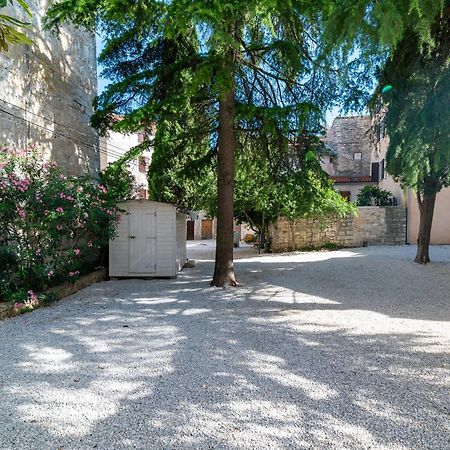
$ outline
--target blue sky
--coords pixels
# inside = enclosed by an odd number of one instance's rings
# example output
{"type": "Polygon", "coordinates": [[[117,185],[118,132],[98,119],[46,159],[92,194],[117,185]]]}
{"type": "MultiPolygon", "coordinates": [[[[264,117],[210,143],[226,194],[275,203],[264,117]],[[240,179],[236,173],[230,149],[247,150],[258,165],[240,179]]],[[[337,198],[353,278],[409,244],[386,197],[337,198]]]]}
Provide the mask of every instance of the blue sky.
{"type": "MultiPolygon", "coordinates": [[[[99,65],[98,68],[98,78],[97,76],[98,82],[98,93],[101,93],[109,82],[109,80],[105,79],[100,76],[101,71],[101,67],[99,65]]],[[[102,41],[102,37],[98,35],[96,35],[96,39],[97,57],[98,57],[104,46],[102,41]]]]}

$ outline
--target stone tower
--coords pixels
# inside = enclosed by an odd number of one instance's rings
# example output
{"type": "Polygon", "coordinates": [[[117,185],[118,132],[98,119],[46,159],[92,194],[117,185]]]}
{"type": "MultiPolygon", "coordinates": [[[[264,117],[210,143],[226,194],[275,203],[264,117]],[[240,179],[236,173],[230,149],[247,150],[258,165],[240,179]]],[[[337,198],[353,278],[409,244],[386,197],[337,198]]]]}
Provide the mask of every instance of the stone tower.
{"type": "MultiPolygon", "coordinates": [[[[52,1],[44,0],[29,0],[28,3],[33,13],[32,28],[28,33],[34,42],[33,46],[11,46],[8,53],[0,55],[0,144],[14,145],[20,147],[33,143],[41,147],[47,156],[57,161],[64,171],[70,174],[80,174],[86,170],[95,176],[99,169],[99,137],[89,124],[92,113],[92,102],[97,92],[96,43],[94,35],[69,26],[61,27],[60,35],[54,36],[43,28],[43,20],[45,13],[52,1]]],[[[9,8],[8,13],[18,18],[18,8],[9,8]]]]}

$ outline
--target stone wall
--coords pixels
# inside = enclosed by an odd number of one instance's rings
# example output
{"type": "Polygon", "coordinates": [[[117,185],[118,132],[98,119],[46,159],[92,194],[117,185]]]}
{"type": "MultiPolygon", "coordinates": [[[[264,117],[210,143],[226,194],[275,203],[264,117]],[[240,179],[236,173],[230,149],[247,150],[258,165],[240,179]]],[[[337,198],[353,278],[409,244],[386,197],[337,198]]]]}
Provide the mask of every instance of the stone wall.
{"type": "MultiPolygon", "coordinates": [[[[95,174],[99,168],[99,138],[89,124],[92,113],[92,101],[97,92],[96,51],[95,35],[67,26],[62,26],[59,36],[53,36],[48,32],[43,30],[43,19],[48,6],[54,1],[44,0],[31,0],[27,1],[33,13],[32,26],[28,32],[34,43],[32,46],[11,46],[8,53],[0,55],[0,143],[22,147],[30,143],[35,143],[42,147],[48,157],[55,159],[67,173],[78,174],[86,169],[95,174]]],[[[8,13],[20,19],[28,20],[17,7],[7,9],[8,13]]]]}
{"type": "Polygon", "coordinates": [[[370,135],[370,130],[372,125],[370,116],[354,116],[352,117],[336,117],[333,122],[331,127],[327,129],[326,138],[326,142],[337,154],[334,161],[335,167],[335,171],[334,175],[341,176],[366,176],[371,174],[371,159],[372,145],[370,135]],[[361,160],[354,160],[354,153],[361,153],[361,160]]]}
{"type": "Polygon", "coordinates": [[[361,247],[364,243],[373,244],[398,245],[406,244],[406,209],[402,207],[358,207],[358,216],[342,218],[333,217],[324,219],[299,219],[292,221],[281,219],[269,227],[269,237],[272,251],[276,252],[320,247],[325,244],[331,243],[341,247],[361,247]]]}

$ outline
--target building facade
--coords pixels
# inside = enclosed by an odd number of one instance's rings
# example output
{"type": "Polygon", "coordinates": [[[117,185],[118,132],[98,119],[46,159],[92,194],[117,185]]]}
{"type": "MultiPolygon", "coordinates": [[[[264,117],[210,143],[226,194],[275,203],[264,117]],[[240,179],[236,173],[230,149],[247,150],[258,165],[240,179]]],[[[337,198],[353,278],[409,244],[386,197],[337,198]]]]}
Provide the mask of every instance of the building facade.
{"type": "MultiPolygon", "coordinates": [[[[410,244],[416,244],[419,230],[420,216],[416,194],[412,189],[403,190],[400,184],[394,180],[392,176],[385,170],[384,175],[379,182],[380,188],[390,191],[397,200],[397,203],[406,207],[407,213],[407,242],[410,244]]],[[[437,194],[431,233],[431,244],[450,244],[450,188],[444,188],[437,194]]],[[[384,164],[389,144],[389,136],[384,123],[382,111],[381,114],[377,114],[373,119],[374,141],[372,157],[372,162],[377,163],[384,164]]]]}
{"type": "Polygon", "coordinates": [[[377,178],[372,176],[372,143],[371,136],[372,122],[370,116],[352,116],[350,117],[336,117],[331,126],[327,130],[325,141],[327,151],[322,157],[322,167],[328,174],[335,184],[335,189],[340,192],[343,197],[355,202],[362,187],[366,185],[377,185],[377,178]]]}
{"type": "MultiPolygon", "coordinates": [[[[419,229],[420,217],[416,195],[412,189],[403,190],[402,186],[386,171],[386,159],[389,142],[389,136],[383,120],[383,111],[379,111],[373,116],[337,117],[327,132],[325,141],[327,150],[322,157],[322,167],[334,182],[335,189],[351,201],[356,201],[358,194],[362,187],[369,185],[376,186],[391,193],[390,204],[405,207],[407,212],[407,222],[406,243],[416,244],[419,229]]],[[[431,244],[450,244],[450,188],[446,188],[437,194],[431,236],[431,244]]]]}
{"type": "MultiPolygon", "coordinates": [[[[144,137],[151,140],[154,138],[154,130],[144,136],[144,133],[121,133],[110,131],[106,137],[102,137],[100,143],[101,148],[100,161],[100,169],[103,170],[110,164],[116,161],[123,156],[126,152],[140,144],[144,141],[144,137]]],[[[151,163],[152,153],[152,147],[142,153],[139,157],[128,163],[129,169],[139,187],[139,198],[144,199],[148,199],[148,171],[151,163]]]]}
{"type": "MultiPolygon", "coordinates": [[[[52,2],[47,0],[29,0],[28,3],[33,13],[32,25],[27,33],[33,41],[33,45],[29,46],[12,45],[8,53],[0,53],[0,145],[9,145],[20,147],[35,144],[40,147],[46,156],[55,160],[69,174],[77,175],[87,170],[95,176],[98,172],[100,163],[99,139],[97,134],[90,126],[90,119],[93,111],[92,102],[97,93],[97,73],[95,36],[82,30],[67,26],[62,26],[59,35],[55,36],[43,29],[43,21],[46,11],[52,2]]],[[[18,9],[10,6],[6,13],[23,20],[29,20],[18,9]]]]}

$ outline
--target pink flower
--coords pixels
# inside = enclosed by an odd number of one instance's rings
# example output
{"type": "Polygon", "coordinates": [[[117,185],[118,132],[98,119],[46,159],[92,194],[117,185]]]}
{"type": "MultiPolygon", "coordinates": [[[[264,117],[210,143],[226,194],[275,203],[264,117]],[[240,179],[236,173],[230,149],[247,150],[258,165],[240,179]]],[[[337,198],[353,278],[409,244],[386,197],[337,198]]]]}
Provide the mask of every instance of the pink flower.
{"type": "Polygon", "coordinates": [[[21,180],[17,180],[16,179],[12,180],[12,182],[15,187],[22,192],[25,192],[28,188],[31,183],[30,180],[25,179],[21,180]]]}
{"type": "Polygon", "coordinates": [[[49,212],[48,210],[45,210],[44,213],[45,216],[48,216],[49,212]]]}
{"type": "Polygon", "coordinates": [[[54,272],[53,271],[49,271],[47,275],[49,279],[53,276],[54,276],[54,272]]]}
{"type": "Polygon", "coordinates": [[[83,192],[83,187],[82,186],[78,186],[77,188],[77,192],[79,193],[83,192]]]}
{"type": "Polygon", "coordinates": [[[18,212],[19,218],[20,216],[23,220],[26,217],[26,213],[24,209],[19,209],[18,212]]]}
{"type": "Polygon", "coordinates": [[[31,290],[29,290],[28,293],[28,301],[32,303],[35,303],[38,299],[37,295],[31,290]]]}
{"type": "Polygon", "coordinates": [[[66,198],[66,196],[62,191],[60,194],[60,198],[62,199],[66,198]]]}
{"type": "Polygon", "coordinates": [[[35,253],[36,255],[37,256],[41,256],[41,250],[42,249],[38,248],[35,253]]]}
{"type": "Polygon", "coordinates": [[[93,246],[93,245],[92,241],[88,241],[88,247],[92,248],[93,246]]]}
{"type": "Polygon", "coordinates": [[[56,226],[56,227],[58,231],[61,231],[63,228],[63,226],[59,224],[56,226]]]}
{"type": "Polygon", "coordinates": [[[56,208],[56,212],[61,213],[65,212],[63,211],[65,210],[61,207],[57,207],[59,208],[56,208]]]}
{"type": "Polygon", "coordinates": [[[74,254],[77,256],[79,256],[81,252],[82,251],[78,248],[75,248],[74,250],[74,254]]]}
{"type": "Polygon", "coordinates": [[[74,271],[76,272],[69,272],[69,277],[73,277],[78,275],[81,273],[78,271],[74,271]]]}

